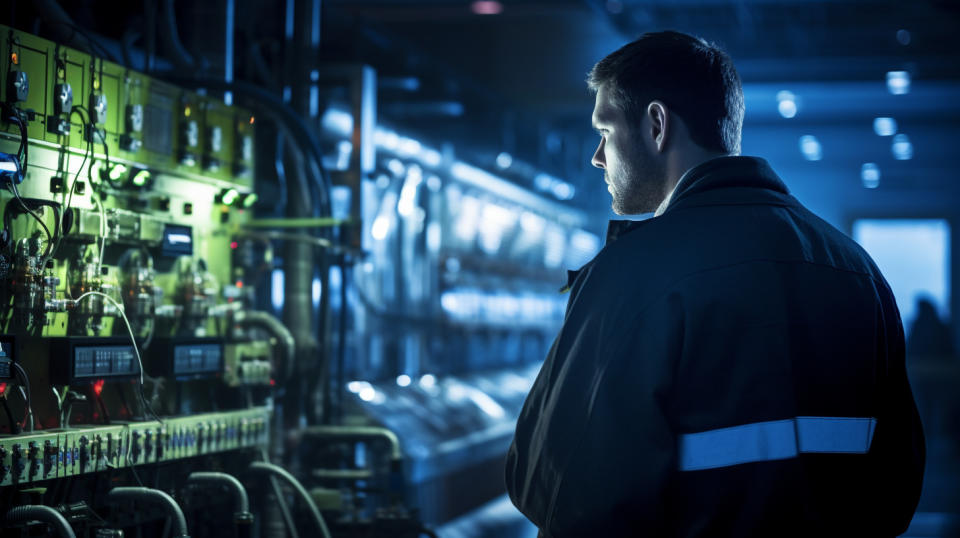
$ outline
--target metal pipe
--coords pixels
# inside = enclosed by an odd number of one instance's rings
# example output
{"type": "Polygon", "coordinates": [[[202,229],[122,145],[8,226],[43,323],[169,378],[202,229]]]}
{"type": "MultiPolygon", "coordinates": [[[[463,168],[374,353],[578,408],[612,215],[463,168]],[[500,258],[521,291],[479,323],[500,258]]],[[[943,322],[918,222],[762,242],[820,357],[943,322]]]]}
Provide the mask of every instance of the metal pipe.
{"type": "Polygon", "coordinates": [[[6,513],[6,521],[13,524],[20,523],[25,523],[32,520],[37,520],[46,523],[52,527],[58,536],[65,538],[75,538],[75,533],[65,518],[56,510],[50,507],[42,505],[24,505],[13,508],[6,513]]]}
{"type": "Polygon", "coordinates": [[[240,310],[235,315],[234,320],[236,324],[243,326],[254,326],[265,330],[271,333],[279,340],[285,351],[284,368],[284,373],[285,379],[290,379],[293,373],[296,356],[296,343],[293,335],[281,321],[274,316],[266,312],[250,310],[240,310]]]}
{"type": "Polygon", "coordinates": [[[357,440],[381,438],[387,441],[391,447],[391,459],[395,461],[399,461],[403,459],[400,443],[398,438],[394,432],[386,428],[373,426],[344,426],[322,425],[304,428],[300,433],[304,436],[332,439],[340,439],[344,440],[349,439],[357,440]]]}
{"type": "Polygon", "coordinates": [[[249,501],[247,493],[242,484],[233,476],[227,473],[215,472],[193,472],[188,477],[188,483],[192,483],[206,485],[211,485],[224,486],[231,491],[234,498],[235,512],[239,514],[249,514],[249,501]]]}
{"type": "Polygon", "coordinates": [[[323,537],[330,538],[332,537],[320,512],[312,498],[302,484],[291,474],[280,466],[264,462],[253,462],[249,468],[252,471],[261,474],[266,474],[277,477],[285,481],[291,486],[308,508],[323,537]]]}
{"type": "Polygon", "coordinates": [[[140,501],[162,505],[166,510],[176,526],[176,538],[189,538],[189,534],[185,517],[179,506],[171,496],[160,490],[143,487],[115,487],[108,492],[107,497],[108,501],[114,503],[118,503],[124,500],[140,501]]]}

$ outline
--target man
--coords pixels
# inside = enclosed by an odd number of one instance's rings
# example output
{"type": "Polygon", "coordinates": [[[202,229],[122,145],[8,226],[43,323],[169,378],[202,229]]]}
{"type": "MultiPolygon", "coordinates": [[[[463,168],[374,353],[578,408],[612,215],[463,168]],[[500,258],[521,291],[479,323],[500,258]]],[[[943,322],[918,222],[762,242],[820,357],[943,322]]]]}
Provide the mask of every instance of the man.
{"type": "Polygon", "coordinates": [[[675,32],[649,33],[601,60],[587,79],[597,97],[592,121],[601,138],[592,163],[603,170],[615,213],[634,214],[656,211],[656,217],[640,222],[612,222],[605,249],[570,279],[570,297],[564,324],[524,405],[507,459],[507,487],[514,503],[549,537],[588,536],[894,536],[906,530],[919,498],[924,462],[924,439],[905,371],[903,329],[890,287],[860,246],[801,206],[764,160],[739,156],[743,108],[741,83],[728,55],[702,40],[675,32]]]}

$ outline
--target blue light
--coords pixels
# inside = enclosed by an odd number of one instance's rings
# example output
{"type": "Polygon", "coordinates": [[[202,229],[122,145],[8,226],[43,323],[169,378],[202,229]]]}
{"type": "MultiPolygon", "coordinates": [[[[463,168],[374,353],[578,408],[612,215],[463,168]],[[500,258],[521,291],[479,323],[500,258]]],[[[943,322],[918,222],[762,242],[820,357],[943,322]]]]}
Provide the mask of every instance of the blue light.
{"type": "Polygon", "coordinates": [[[898,134],[894,136],[891,148],[893,156],[897,160],[910,160],[913,156],[914,151],[912,143],[910,141],[908,136],[904,134],[898,134]]]}
{"type": "Polygon", "coordinates": [[[500,152],[496,158],[496,162],[497,166],[503,169],[509,168],[512,164],[513,160],[512,156],[506,152],[500,152]]]}
{"type": "Polygon", "coordinates": [[[281,310],[284,304],[284,272],[280,269],[276,269],[272,272],[271,285],[271,301],[272,305],[275,310],[281,310]]]}
{"type": "Polygon", "coordinates": [[[903,95],[909,93],[911,82],[910,74],[906,71],[891,71],[886,74],[887,86],[890,93],[894,95],[903,95]]]}
{"type": "Polygon", "coordinates": [[[897,133],[897,124],[895,119],[888,117],[878,117],[874,119],[873,126],[875,133],[879,136],[891,136],[897,133]]]}
{"type": "Polygon", "coordinates": [[[873,189],[879,187],[880,175],[880,171],[878,167],[875,163],[863,163],[861,170],[861,177],[863,185],[866,188],[873,189]]]}
{"type": "Polygon", "coordinates": [[[319,277],[314,277],[312,284],[312,303],[314,308],[319,308],[322,292],[322,283],[319,277]]]}
{"type": "Polygon", "coordinates": [[[798,109],[795,96],[792,92],[784,91],[777,92],[778,110],[781,116],[788,119],[795,117],[797,113],[798,109]]]}
{"type": "Polygon", "coordinates": [[[896,36],[897,40],[900,44],[905,46],[910,44],[911,40],[911,35],[909,31],[904,29],[897,30],[896,36]]]}
{"type": "Polygon", "coordinates": [[[818,161],[822,159],[822,146],[815,136],[811,135],[804,135],[800,137],[799,144],[801,152],[806,160],[813,161],[818,161]]]}
{"type": "Polygon", "coordinates": [[[942,219],[861,219],[854,222],[852,231],[854,239],[863,246],[878,265],[893,291],[905,327],[909,328],[916,315],[917,296],[927,296],[937,305],[940,316],[945,319],[950,319],[951,276],[950,223],[942,219]]]}

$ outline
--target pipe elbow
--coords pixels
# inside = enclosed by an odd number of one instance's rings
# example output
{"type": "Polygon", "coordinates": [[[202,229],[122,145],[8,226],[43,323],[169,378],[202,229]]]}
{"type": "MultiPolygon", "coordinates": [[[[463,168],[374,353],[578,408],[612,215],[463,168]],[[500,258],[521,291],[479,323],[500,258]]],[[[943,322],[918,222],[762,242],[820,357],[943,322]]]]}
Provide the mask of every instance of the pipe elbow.
{"type": "Polygon", "coordinates": [[[142,487],[115,487],[108,492],[107,497],[110,502],[117,503],[126,500],[138,501],[158,504],[164,507],[173,520],[176,527],[177,538],[189,538],[189,534],[185,517],[179,506],[173,498],[168,494],[162,491],[154,489],[142,487]]]}
{"type": "Polygon", "coordinates": [[[6,514],[6,521],[10,523],[24,523],[33,520],[40,521],[46,523],[52,527],[58,536],[65,538],[75,538],[75,534],[72,528],[64,517],[56,510],[50,507],[43,505],[24,505],[10,509],[6,514]]]}
{"type": "Polygon", "coordinates": [[[249,514],[249,501],[247,493],[240,481],[230,474],[218,472],[193,472],[188,477],[188,483],[208,485],[225,486],[231,491],[234,500],[235,512],[238,514],[249,514]]]}

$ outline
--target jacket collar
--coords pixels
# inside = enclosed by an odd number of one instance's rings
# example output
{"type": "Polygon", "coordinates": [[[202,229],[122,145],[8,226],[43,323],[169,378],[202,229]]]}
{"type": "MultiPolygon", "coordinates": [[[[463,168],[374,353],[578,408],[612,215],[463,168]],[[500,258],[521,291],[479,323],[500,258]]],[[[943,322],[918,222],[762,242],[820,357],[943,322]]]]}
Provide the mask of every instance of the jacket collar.
{"type": "MultiPolygon", "coordinates": [[[[719,189],[737,189],[737,195],[730,201],[745,200],[747,193],[757,194],[765,190],[776,196],[789,195],[789,189],[763,158],[736,156],[728,156],[715,158],[704,162],[688,170],[680,179],[663,214],[667,214],[677,206],[689,204],[691,200],[702,194],[719,194],[719,189]]],[[[609,245],[620,237],[642,226],[657,217],[641,221],[623,220],[609,220],[605,244],[609,245]]],[[[568,291],[581,271],[593,262],[593,260],[580,269],[568,271],[568,283],[560,291],[568,291]]],[[[765,202],[774,201],[766,195],[765,202]]],[[[714,198],[708,195],[703,198],[714,198]]]]}
{"type": "Polygon", "coordinates": [[[765,160],[761,158],[738,156],[728,156],[715,158],[704,162],[690,169],[682,176],[664,214],[695,195],[718,189],[736,188],[741,189],[764,189],[780,195],[788,195],[790,191],[765,160]]]}
{"type": "MultiPolygon", "coordinates": [[[[704,162],[688,170],[681,178],[671,196],[664,214],[698,194],[725,188],[765,189],[781,195],[789,195],[789,189],[763,158],[736,156],[715,158],[704,162]]],[[[621,236],[637,228],[651,219],[641,221],[623,220],[609,220],[605,244],[610,244],[621,236]]]]}

